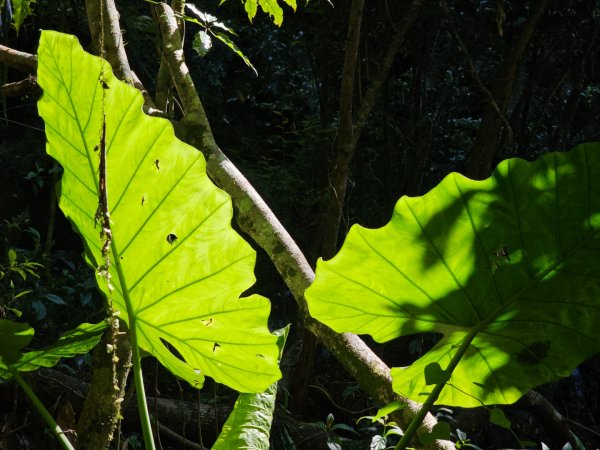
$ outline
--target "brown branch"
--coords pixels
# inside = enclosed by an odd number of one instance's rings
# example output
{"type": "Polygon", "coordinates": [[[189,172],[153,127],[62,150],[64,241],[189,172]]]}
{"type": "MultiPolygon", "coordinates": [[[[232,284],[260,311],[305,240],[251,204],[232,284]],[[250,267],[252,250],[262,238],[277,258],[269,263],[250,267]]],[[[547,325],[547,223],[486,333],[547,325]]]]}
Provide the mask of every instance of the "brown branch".
{"type": "Polygon", "coordinates": [[[536,391],[531,390],[518,401],[518,406],[525,407],[547,432],[548,431],[556,442],[561,445],[567,442],[571,443],[573,448],[578,449],[579,447],[571,436],[567,420],[559,412],[546,398],[536,391]]]}
{"type": "Polygon", "coordinates": [[[161,32],[163,43],[161,66],[164,62],[171,73],[171,77],[183,106],[185,116],[193,120],[200,116],[205,116],[204,109],[196,92],[195,87],[190,76],[181,78],[173,76],[173,68],[182,61],[184,61],[183,46],[176,17],[171,8],[166,3],[162,3],[154,7],[155,15],[158,21],[161,32]]]}
{"type": "Polygon", "coordinates": [[[0,96],[15,97],[20,97],[26,95],[39,95],[41,91],[34,76],[30,76],[23,80],[17,82],[9,83],[0,86],[0,96]]]}
{"type": "Polygon", "coordinates": [[[105,58],[110,64],[113,69],[114,74],[121,80],[137,88],[143,94],[145,107],[151,110],[157,109],[152,99],[135,73],[131,70],[125,50],[119,20],[119,15],[114,0],[86,0],[86,9],[90,31],[92,36],[92,40],[96,48],[97,54],[103,54],[105,58]],[[103,30],[99,18],[104,16],[104,30],[103,30]],[[104,42],[104,49],[99,48],[100,42],[104,42]],[[100,38],[104,32],[103,39],[100,38]]]}
{"type": "Polygon", "coordinates": [[[170,440],[176,442],[179,446],[179,448],[186,448],[190,450],[208,450],[207,448],[192,441],[177,433],[170,428],[157,421],[158,427],[158,431],[166,436],[170,440]]]}
{"type": "MultiPolygon", "coordinates": [[[[112,321],[111,325],[105,333],[101,342],[93,351],[93,370],[92,381],[77,426],[77,448],[100,449],[107,448],[111,441],[121,415],[121,401],[124,396],[127,379],[131,364],[131,350],[127,333],[117,333],[112,321]],[[108,344],[114,348],[112,352],[107,352],[108,344]]],[[[93,41],[101,54],[106,57],[119,79],[132,83],[132,76],[123,45],[118,14],[113,0],[86,0],[86,5],[89,26],[93,41]]],[[[108,206],[102,192],[99,199],[102,215],[105,220],[104,228],[110,229],[108,217],[108,206]]],[[[103,181],[102,155],[99,169],[101,190],[103,181]]],[[[105,248],[110,244],[110,236],[106,233],[105,248]]],[[[104,145],[102,134],[100,148],[104,145]]],[[[102,133],[106,132],[103,123],[102,133]]],[[[110,321],[116,320],[113,316],[110,321]]]]}
{"type": "MultiPolygon", "coordinates": [[[[207,158],[207,172],[214,182],[231,196],[236,213],[236,220],[241,229],[266,251],[297,301],[300,314],[306,325],[357,380],[369,395],[385,404],[399,397],[392,390],[390,370],[357,335],[348,333],[338,334],[310,316],[303,292],[314,280],[314,273],[297,245],[260,196],[240,172],[222,152],[215,142],[204,110],[196,92],[184,58],[173,12],[166,4],[157,5],[164,43],[166,59],[186,114],[184,119],[174,127],[179,138],[201,150],[207,158]]],[[[409,405],[401,411],[400,423],[406,425],[421,405],[405,399],[409,405]]],[[[437,421],[429,413],[422,427],[424,432],[430,431],[437,421]]],[[[440,441],[425,448],[448,449],[455,448],[449,441],[440,441]]]]}
{"type": "MultiPolygon", "coordinates": [[[[491,90],[492,96],[495,100],[500,111],[505,114],[508,108],[514,89],[517,73],[529,43],[538,24],[548,5],[548,0],[536,0],[531,7],[531,13],[514,43],[505,54],[502,63],[498,69],[496,79],[491,90]]],[[[467,169],[465,174],[474,179],[482,179],[488,177],[491,171],[493,159],[501,143],[501,134],[503,122],[489,103],[486,107],[472,147],[467,169]]]]}
{"type": "MultiPolygon", "coordinates": [[[[167,111],[169,106],[169,101],[172,95],[173,81],[163,55],[163,51],[159,49],[160,64],[155,83],[155,102],[158,108],[164,111],[167,111]]],[[[184,16],[185,2],[181,0],[173,0],[171,5],[174,12],[178,17],[184,16]]],[[[180,36],[181,39],[184,34],[183,32],[184,20],[179,17],[176,21],[180,36]]],[[[153,11],[153,17],[155,22],[157,24],[159,11],[154,8],[153,11]]]]}
{"type": "Polygon", "coordinates": [[[0,63],[17,69],[27,73],[35,74],[37,70],[37,56],[1,45],[0,46],[0,63]]]}
{"type": "Polygon", "coordinates": [[[331,258],[337,250],[338,235],[351,161],[354,150],[353,123],[353,103],[356,67],[360,37],[364,0],[353,0],[350,9],[350,16],[345,48],[345,54],[340,92],[340,100],[339,123],[336,134],[336,152],[334,164],[329,175],[329,183],[324,201],[319,214],[321,226],[317,234],[320,240],[315,247],[317,254],[327,259],[331,258]]]}

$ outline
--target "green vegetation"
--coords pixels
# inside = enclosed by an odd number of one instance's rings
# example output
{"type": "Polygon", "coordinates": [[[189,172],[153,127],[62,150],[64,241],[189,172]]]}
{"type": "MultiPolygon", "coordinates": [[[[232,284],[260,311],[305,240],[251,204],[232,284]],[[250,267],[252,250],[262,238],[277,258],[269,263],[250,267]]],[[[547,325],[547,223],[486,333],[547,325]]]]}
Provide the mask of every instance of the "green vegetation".
{"type": "Polygon", "coordinates": [[[600,80],[593,68],[598,38],[598,5],[590,0],[569,8],[543,0],[528,2],[456,2],[429,7],[421,0],[410,0],[396,9],[355,0],[332,11],[326,2],[298,6],[294,0],[226,2],[219,9],[176,0],[171,2],[99,0],[86,3],[0,0],[0,64],[5,64],[0,81],[7,133],[0,135],[0,231],[0,404],[16,406],[1,409],[0,447],[49,448],[35,424],[18,424],[29,408],[17,399],[24,393],[63,448],[326,448],[427,449],[567,446],[580,449],[596,447],[600,433],[593,418],[600,345],[598,248],[600,144],[590,142],[600,135],[600,80]],[[552,39],[547,30],[570,36],[573,52],[552,39]],[[46,29],[70,32],[32,31],[27,22],[34,19],[46,29]],[[32,113],[36,107],[40,117],[12,115],[16,106],[32,113]],[[382,40],[390,45],[375,57],[370,53],[382,40]],[[23,137],[14,130],[21,123],[31,128],[23,137]],[[25,39],[35,40],[35,58],[31,53],[25,39]],[[13,83],[14,75],[24,72],[31,76],[13,83]],[[580,143],[570,152],[550,151],[580,143]],[[550,61],[568,73],[557,76],[550,61]]]}

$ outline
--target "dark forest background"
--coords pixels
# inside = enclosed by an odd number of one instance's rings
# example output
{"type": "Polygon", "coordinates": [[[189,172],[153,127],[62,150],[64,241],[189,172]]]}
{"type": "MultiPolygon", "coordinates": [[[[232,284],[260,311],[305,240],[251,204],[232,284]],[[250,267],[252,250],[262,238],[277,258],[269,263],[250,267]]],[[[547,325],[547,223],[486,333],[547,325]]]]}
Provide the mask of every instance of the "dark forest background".
{"type": "MultiPolygon", "coordinates": [[[[387,74],[352,151],[337,246],[353,223],[379,228],[389,220],[395,203],[402,195],[423,195],[451,171],[475,178],[485,178],[500,160],[515,157],[531,160],[547,152],[568,150],[576,144],[600,139],[600,3],[596,0],[467,0],[425,1],[387,71],[383,57],[407,13],[409,1],[375,0],[364,4],[352,101],[357,106],[369,100],[368,87],[382,69],[387,74]]],[[[277,27],[264,15],[257,16],[251,24],[237,1],[204,0],[196,6],[215,15],[238,33],[236,43],[257,68],[258,76],[227,48],[218,42],[202,57],[192,46],[197,27],[186,24],[186,57],[219,146],[251,181],[314,264],[318,256],[332,256],[321,239],[342,125],[339,105],[351,1],[317,0],[299,4],[295,14],[287,7],[282,27],[277,27]]],[[[102,301],[95,289],[93,272],[83,263],[81,242],[57,209],[53,188],[59,170],[45,152],[43,125],[35,107],[39,92],[34,90],[0,98],[0,312],[16,307],[38,331],[37,339],[51,341],[64,326],[103,317],[102,301]],[[21,273],[8,270],[10,249],[16,249],[28,264],[21,273]]],[[[297,332],[292,337],[284,368],[287,375],[272,436],[272,448],[324,448],[342,438],[342,448],[367,448],[375,430],[368,421],[356,422],[359,417],[374,413],[376,406],[328,353],[297,332]],[[329,413],[335,422],[354,428],[355,432],[326,425],[329,413]]],[[[490,425],[486,416],[478,412],[442,409],[437,413],[481,448],[517,448],[519,439],[561,448],[546,410],[526,402],[505,409],[513,424],[512,432],[490,425]]],[[[570,378],[539,389],[589,449],[600,446],[600,360],[593,358],[574,371],[570,378]]],[[[7,26],[5,15],[0,43],[35,54],[40,29],[55,29],[76,35],[87,50],[92,51],[84,4],[75,0],[38,0],[18,34],[7,26]]],[[[157,33],[148,4],[142,1],[118,1],[129,63],[151,93],[160,61],[157,55],[157,33]]],[[[44,448],[39,425],[27,411],[26,399],[11,386],[0,385],[0,424],[13,424],[0,432],[0,448],[44,448]]],[[[272,326],[295,322],[295,302],[268,258],[259,252],[257,291],[273,300],[272,326]]],[[[429,336],[413,336],[371,346],[390,365],[407,365],[433,342],[429,336]]],[[[173,400],[175,411],[178,399],[197,402],[197,393],[178,383],[152,361],[147,361],[149,394],[173,400]]],[[[225,388],[208,383],[200,395],[200,402],[214,413],[202,426],[206,445],[236,397],[225,388]]],[[[42,392],[59,411],[66,403],[55,398],[61,387],[42,377],[89,379],[89,360],[83,357],[36,376],[42,392]]],[[[137,432],[134,418],[123,425],[121,442],[135,449],[137,432]]],[[[0,65],[0,85],[21,80],[24,74],[0,65]]],[[[168,111],[177,118],[180,106],[173,101],[168,111]]],[[[181,424],[164,422],[182,435],[181,424]]],[[[164,440],[163,448],[183,448],[164,440]]],[[[68,400],[77,410],[77,398],[68,400]]],[[[193,437],[196,430],[182,432],[193,437]]]]}

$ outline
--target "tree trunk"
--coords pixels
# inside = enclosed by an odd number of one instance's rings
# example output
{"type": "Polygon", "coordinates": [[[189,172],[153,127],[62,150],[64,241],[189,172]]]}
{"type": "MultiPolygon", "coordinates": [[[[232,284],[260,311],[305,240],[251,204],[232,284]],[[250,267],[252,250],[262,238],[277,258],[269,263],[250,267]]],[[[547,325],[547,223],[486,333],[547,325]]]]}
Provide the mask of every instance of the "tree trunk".
{"type": "MultiPolygon", "coordinates": [[[[405,401],[408,406],[392,415],[400,426],[406,426],[422,405],[400,397],[393,392],[389,368],[369,348],[358,336],[350,333],[337,333],[310,316],[303,293],[314,280],[314,273],[303,254],[288,233],[262,199],[245,178],[217,146],[201,102],[193,86],[188,68],[181,52],[166,60],[184,108],[184,118],[174,126],[179,138],[202,151],[207,158],[207,172],[214,182],[231,196],[235,210],[235,218],[241,230],[247,234],[266,251],[297,301],[300,315],[305,324],[342,364],[346,369],[362,386],[369,395],[384,404],[397,399],[405,401]]],[[[438,440],[431,444],[420,446],[425,449],[454,449],[453,443],[447,441],[438,440]]],[[[437,420],[429,413],[421,425],[421,432],[430,433],[437,420]]],[[[167,5],[161,3],[158,7],[162,10],[160,16],[161,21],[168,20],[172,13],[167,5]]],[[[174,49],[181,49],[181,42],[169,42],[174,49]]],[[[0,46],[0,60],[7,53],[0,46]]],[[[28,65],[24,58],[19,58],[23,64],[28,65]]],[[[167,34],[175,39],[175,35],[167,34]]],[[[32,58],[32,55],[22,54],[32,58]]]]}
{"type": "MultiPolygon", "coordinates": [[[[498,71],[498,75],[491,91],[493,97],[501,113],[505,116],[513,93],[513,89],[517,73],[531,38],[548,4],[548,0],[536,0],[532,7],[532,11],[515,43],[506,54],[498,71]]],[[[502,116],[488,103],[485,108],[483,117],[474,142],[466,171],[466,175],[474,179],[483,179],[490,175],[493,159],[501,143],[504,122],[502,116]]]]}

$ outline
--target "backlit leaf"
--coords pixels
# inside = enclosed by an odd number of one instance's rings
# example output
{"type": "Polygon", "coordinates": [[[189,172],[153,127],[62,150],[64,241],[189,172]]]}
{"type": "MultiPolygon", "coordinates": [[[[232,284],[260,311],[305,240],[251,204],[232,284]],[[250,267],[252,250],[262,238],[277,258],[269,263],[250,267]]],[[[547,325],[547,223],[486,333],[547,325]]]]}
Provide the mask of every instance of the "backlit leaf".
{"type": "Polygon", "coordinates": [[[276,338],[266,328],[270,302],[259,295],[239,298],[254,282],[255,251],[231,228],[232,208],[230,197],[213,184],[206,174],[204,158],[200,152],[175,138],[172,126],[166,119],[149,117],[142,113],[143,98],[137,90],[115,79],[107,62],[84,52],[75,37],[45,30],[42,35],[38,52],[38,82],[44,92],[38,104],[39,111],[46,124],[47,152],[65,168],[60,185],[60,207],[84,239],[87,261],[96,271],[104,262],[101,252],[100,225],[95,219],[99,199],[98,176],[100,138],[104,113],[106,123],[107,189],[112,235],[110,276],[114,291],[109,294],[105,278],[98,276],[99,285],[129,326],[137,331],[139,347],[154,356],[173,373],[194,386],[201,387],[205,374],[244,393],[262,391],[279,378],[276,338]]]}
{"type": "Polygon", "coordinates": [[[466,351],[436,403],[463,406],[512,403],[533,387],[569,375],[575,366],[600,350],[600,204],[600,144],[584,144],[570,152],[549,154],[532,163],[517,159],[502,161],[490,179],[476,182],[453,172],[425,196],[413,198],[404,197],[399,200],[390,223],[376,230],[353,226],[338,256],[327,262],[319,261],[314,284],[306,292],[311,314],[337,331],[370,334],[379,342],[414,333],[438,333],[444,335],[433,348],[409,367],[392,369],[394,391],[423,402],[423,394],[432,390],[426,386],[422,370],[433,362],[445,369],[460,349],[466,351]]]}
{"type": "Polygon", "coordinates": [[[97,345],[106,326],[104,322],[96,324],[83,323],[76,328],[65,333],[52,345],[40,350],[34,350],[24,353],[19,352],[22,348],[29,344],[34,334],[34,330],[28,324],[18,323],[7,320],[0,320],[0,378],[5,380],[12,377],[11,371],[32,371],[42,367],[52,367],[62,358],[66,358],[85,353],[97,345]]]}

